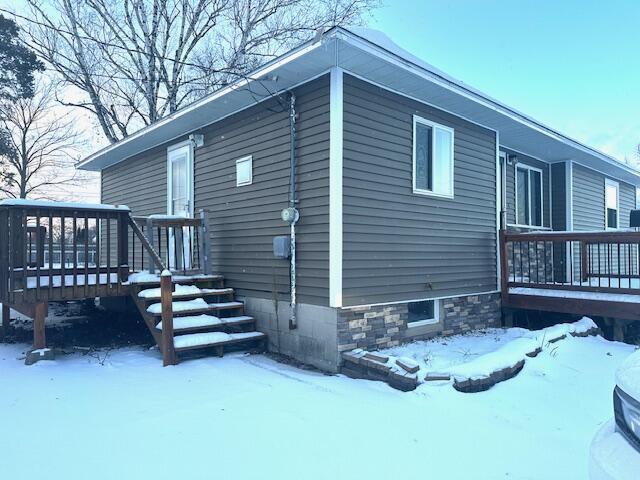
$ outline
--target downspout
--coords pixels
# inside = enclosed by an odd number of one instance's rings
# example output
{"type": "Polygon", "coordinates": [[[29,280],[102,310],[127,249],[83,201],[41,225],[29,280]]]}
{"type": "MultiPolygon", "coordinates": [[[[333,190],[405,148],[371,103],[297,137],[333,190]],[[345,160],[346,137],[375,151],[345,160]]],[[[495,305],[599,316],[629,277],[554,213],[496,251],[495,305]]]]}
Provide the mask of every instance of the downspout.
{"type": "Polygon", "coordinates": [[[297,329],[297,320],[296,313],[297,308],[296,301],[296,234],[295,227],[299,218],[299,214],[296,208],[297,199],[296,196],[296,157],[295,153],[296,143],[296,126],[295,95],[291,92],[290,97],[290,172],[289,199],[289,210],[293,213],[293,217],[290,221],[290,285],[290,309],[289,330],[297,329]]]}

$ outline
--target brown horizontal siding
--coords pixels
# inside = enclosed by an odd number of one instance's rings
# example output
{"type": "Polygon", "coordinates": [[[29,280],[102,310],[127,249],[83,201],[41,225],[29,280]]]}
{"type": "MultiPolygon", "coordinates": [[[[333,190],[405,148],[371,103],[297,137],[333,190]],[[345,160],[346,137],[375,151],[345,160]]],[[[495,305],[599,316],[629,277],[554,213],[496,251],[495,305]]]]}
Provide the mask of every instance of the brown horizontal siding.
{"type": "Polygon", "coordinates": [[[343,300],[344,306],[459,295],[496,289],[496,185],[495,134],[454,116],[384,90],[345,74],[344,81],[343,211],[343,300]],[[455,157],[454,188],[455,198],[451,200],[412,194],[412,119],[415,114],[455,129],[455,157]]]}
{"type": "MultiPolygon", "coordinates": [[[[280,211],[288,205],[289,178],[290,170],[288,98],[284,96],[252,107],[203,129],[206,144],[195,151],[195,209],[208,209],[210,219],[213,268],[225,276],[227,285],[236,289],[239,295],[289,299],[289,261],[273,258],[272,240],[275,235],[289,235],[289,228],[280,218],[280,211]],[[235,160],[248,155],[253,156],[253,184],[236,188],[235,160]]],[[[301,303],[328,305],[328,206],[329,84],[327,76],[297,88],[297,185],[300,215],[297,231],[297,273],[298,299],[301,303]]],[[[177,139],[158,148],[132,158],[102,173],[103,203],[127,203],[137,215],[166,212],[166,148],[185,139],[177,139]]]]}

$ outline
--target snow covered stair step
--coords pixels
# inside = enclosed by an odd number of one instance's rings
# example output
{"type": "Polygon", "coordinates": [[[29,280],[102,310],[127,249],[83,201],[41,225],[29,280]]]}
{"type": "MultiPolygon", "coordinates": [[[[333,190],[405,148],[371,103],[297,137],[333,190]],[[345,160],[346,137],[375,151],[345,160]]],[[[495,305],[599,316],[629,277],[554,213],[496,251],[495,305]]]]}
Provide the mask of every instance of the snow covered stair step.
{"type": "Polygon", "coordinates": [[[226,345],[245,341],[261,339],[267,337],[262,332],[255,332],[236,333],[214,332],[199,333],[187,334],[174,337],[174,346],[176,350],[181,350],[195,348],[212,347],[226,345]]]}
{"type": "MultiPolygon", "coordinates": [[[[192,297],[197,295],[208,296],[230,295],[234,293],[233,288],[217,288],[213,289],[201,288],[191,285],[186,285],[176,284],[175,289],[172,295],[172,298],[176,299],[192,297]]],[[[147,300],[159,300],[161,297],[161,288],[152,288],[143,290],[138,293],[138,297],[147,300]]]]}
{"type": "Polygon", "coordinates": [[[230,301],[232,302],[210,303],[208,305],[211,309],[220,310],[235,309],[243,307],[244,303],[237,301],[230,301]]]}
{"type": "MultiPolygon", "coordinates": [[[[210,307],[205,300],[201,298],[191,300],[187,301],[176,301],[172,302],[173,313],[176,313],[192,311],[201,311],[206,310],[210,307]]],[[[162,307],[161,303],[154,303],[147,308],[147,312],[156,315],[162,314],[162,307]]]]}
{"type": "MultiPolygon", "coordinates": [[[[188,295],[201,294],[201,289],[196,286],[190,285],[183,285],[177,284],[174,289],[173,296],[188,295]]],[[[147,299],[154,298],[158,299],[161,298],[161,290],[158,286],[158,288],[152,288],[143,290],[138,293],[138,297],[147,299]]]]}
{"type": "MultiPolygon", "coordinates": [[[[222,318],[210,315],[203,314],[201,315],[193,316],[175,317],[173,320],[173,325],[174,331],[178,332],[182,330],[189,330],[220,326],[234,326],[254,322],[253,317],[247,316],[241,316],[222,318]]],[[[162,321],[155,327],[162,331],[162,321]]]]}

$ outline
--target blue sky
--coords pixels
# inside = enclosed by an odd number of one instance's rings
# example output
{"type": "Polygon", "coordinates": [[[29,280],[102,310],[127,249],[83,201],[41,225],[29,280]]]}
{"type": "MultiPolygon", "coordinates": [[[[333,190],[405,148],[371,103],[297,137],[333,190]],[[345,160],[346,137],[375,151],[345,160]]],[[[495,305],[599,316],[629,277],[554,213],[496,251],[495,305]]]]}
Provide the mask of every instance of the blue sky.
{"type": "Polygon", "coordinates": [[[370,26],[383,31],[402,47],[451,75],[562,132],[621,159],[634,153],[636,144],[640,142],[640,1],[551,0],[484,0],[480,1],[386,0],[386,5],[374,12],[370,26]]]}

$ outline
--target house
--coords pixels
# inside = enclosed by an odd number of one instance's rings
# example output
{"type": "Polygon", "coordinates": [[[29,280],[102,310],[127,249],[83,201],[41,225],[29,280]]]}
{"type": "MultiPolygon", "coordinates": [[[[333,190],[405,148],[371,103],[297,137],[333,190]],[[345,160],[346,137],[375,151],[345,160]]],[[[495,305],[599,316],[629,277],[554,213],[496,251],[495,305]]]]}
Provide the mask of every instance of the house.
{"type": "MultiPolygon", "coordinates": [[[[212,270],[221,273],[269,338],[270,348],[327,370],[337,370],[341,352],[356,348],[389,347],[408,340],[501,325],[501,284],[511,279],[499,269],[502,262],[516,268],[508,252],[500,253],[499,232],[502,223],[514,232],[585,231],[628,228],[630,212],[635,206],[640,174],[628,166],[541,123],[451,77],[396,46],[384,35],[369,30],[333,28],[260,68],[252,74],[86,158],[79,168],[101,172],[102,204],[127,205],[135,215],[159,214],[196,216],[202,208],[209,214],[212,270]]],[[[568,263],[571,240],[556,255],[568,263]]]]}

